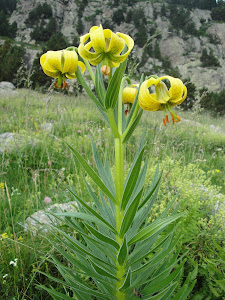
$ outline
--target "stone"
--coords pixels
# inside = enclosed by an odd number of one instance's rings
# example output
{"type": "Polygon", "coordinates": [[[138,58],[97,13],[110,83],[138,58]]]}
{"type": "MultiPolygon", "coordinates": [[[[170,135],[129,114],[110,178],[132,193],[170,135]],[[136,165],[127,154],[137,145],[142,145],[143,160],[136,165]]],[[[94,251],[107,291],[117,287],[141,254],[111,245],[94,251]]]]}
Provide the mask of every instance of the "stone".
{"type": "Polygon", "coordinates": [[[0,89],[9,90],[15,90],[16,89],[14,85],[10,82],[5,81],[1,81],[3,82],[0,82],[0,89]]]}
{"type": "Polygon", "coordinates": [[[0,134],[0,153],[9,152],[11,152],[23,148],[29,144],[35,145],[38,142],[37,139],[34,139],[28,136],[23,135],[21,134],[9,132],[5,132],[5,133],[0,134]]]}
{"type": "Polygon", "coordinates": [[[225,135],[225,131],[223,131],[220,127],[216,127],[216,126],[212,124],[212,125],[209,126],[209,128],[213,131],[217,133],[219,133],[223,135],[225,135]]]}
{"type": "Polygon", "coordinates": [[[59,204],[55,204],[51,205],[47,208],[44,210],[40,210],[36,212],[29,217],[25,220],[25,224],[20,224],[24,227],[24,231],[26,232],[30,231],[34,236],[39,232],[48,232],[48,228],[51,224],[56,225],[60,224],[60,221],[56,218],[52,216],[47,215],[48,212],[52,213],[73,211],[77,211],[78,206],[76,201],[71,201],[71,202],[59,204]]]}

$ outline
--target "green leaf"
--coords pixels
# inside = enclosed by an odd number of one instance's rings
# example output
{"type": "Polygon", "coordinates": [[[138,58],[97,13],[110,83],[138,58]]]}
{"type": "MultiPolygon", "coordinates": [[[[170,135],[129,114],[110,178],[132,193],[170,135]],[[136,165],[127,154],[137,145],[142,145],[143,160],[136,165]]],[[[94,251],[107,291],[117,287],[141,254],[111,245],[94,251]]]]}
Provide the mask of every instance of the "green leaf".
{"type": "Polygon", "coordinates": [[[164,279],[160,279],[162,278],[159,276],[154,280],[152,280],[150,284],[146,287],[144,288],[143,293],[145,295],[150,296],[155,293],[158,292],[163,289],[167,286],[171,284],[173,280],[175,280],[180,273],[182,269],[185,262],[184,260],[177,269],[172,272],[169,276],[164,279]]]}
{"type": "Polygon", "coordinates": [[[112,202],[116,205],[117,204],[115,199],[111,192],[108,189],[97,174],[95,172],[88,164],[85,159],[81,156],[77,150],[73,148],[67,143],[66,143],[70,149],[71,149],[75,156],[78,160],[82,166],[88,174],[92,179],[99,187],[105,194],[105,195],[109,197],[112,202]]]}
{"type": "Polygon", "coordinates": [[[119,289],[120,291],[124,291],[130,287],[131,283],[131,270],[129,269],[126,275],[126,276],[125,280],[123,284],[119,289]]]}
{"type": "Polygon", "coordinates": [[[122,266],[124,263],[127,257],[128,251],[126,237],[124,237],[123,242],[119,250],[117,259],[120,266],[122,266]]]}
{"type": "Polygon", "coordinates": [[[56,291],[56,290],[52,288],[53,289],[50,289],[42,285],[39,285],[38,287],[43,289],[47,291],[52,297],[55,296],[58,298],[56,299],[71,300],[72,298],[66,295],[56,291]]]}
{"type": "Polygon", "coordinates": [[[104,183],[107,187],[114,197],[115,199],[116,195],[115,192],[115,188],[107,174],[104,167],[103,166],[100,156],[96,147],[92,139],[91,140],[92,148],[95,162],[98,172],[104,183]]]}
{"type": "Polygon", "coordinates": [[[144,151],[144,147],[143,147],[138,156],[134,164],[133,163],[129,172],[128,177],[126,180],[126,183],[124,191],[121,202],[121,210],[123,210],[125,209],[127,204],[134,189],[137,181],[141,166],[142,159],[144,151]]]}
{"type": "Polygon", "coordinates": [[[147,203],[147,202],[151,197],[157,188],[160,184],[160,182],[162,177],[163,171],[161,171],[160,175],[159,173],[159,165],[158,165],[154,176],[152,182],[152,183],[146,193],[143,200],[140,205],[139,208],[139,209],[147,203]]]}
{"type": "MultiPolygon", "coordinates": [[[[77,196],[72,190],[68,189],[70,192],[85,209],[86,209],[101,222],[103,223],[115,233],[117,233],[117,232],[113,226],[112,226],[100,215],[86,203],[77,196]]],[[[84,220],[84,215],[81,215],[83,218],[84,220]]],[[[86,220],[88,220],[88,217],[86,217],[86,220]]],[[[85,213],[80,213],[83,214],[85,213]]],[[[91,215],[86,215],[89,216],[91,215]]],[[[94,222],[96,222],[95,220],[94,222]]]]}
{"type": "Polygon", "coordinates": [[[119,279],[111,273],[110,273],[102,268],[102,267],[93,262],[93,261],[89,256],[88,259],[97,273],[103,276],[105,276],[109,278],[114,279],[114,280],[119,281],[119,279]]]}
{"type": "Polygon", "coordinates": [[[86,81],[82,75],[81,70],[80,72],[80,68],[77,68],[76,73],[77,78],[78,80],[81,84],[85,90],[88,95],[91,99],[96,105],[101,112],[106,116],[104,112],[105,110],[104,106],[100,103],[100,102],[95,96],[90,89],[87,83],[86,82],[86,81]]]}
{"type": "Polygon", "coordinates": [[[179,214],[155,221],[145,228],[143,229],[134,236],[128,243],[129,246],[140,241],[144,240],[148,238],[159,231],[166,227],[173,222],[182,217],[185,213],[179,213],[179,214]]]}
{"type": "Polygon", "coordinates": [[[105,100],[105,106],[106,110],[110,109],[114,109],[115,105],[116,105],[120,87],[121,82],[126,66],[127,60],[124,61],[124,62],[120,64],[120,65],[116,70],[113,75],[111,79],[106,93],[105,100]]]}
{"type": "Polygon", "coordinates": [[[153,296],[148,297],[148,296],[143,298],[143,300],[159,300],[163,299],[163,298],[171,288],[177,285],[177,283],[176,281],[173,285],[166,288],[164,290],[157,294],[153,296]]]}
{"type": "Polygon", "coordinates": [[[91,226],[87,224],[85,224],[85,225],[92,234],[97,238],[102,241],[111,245],[118,250],[119,250],[120,247],[118,243],[114,240],[110,238],[105,235],[101,234],[101,233],[91,226]]]}
{"type": "Polygon", "coordinates": [[[138,103],[138,98],[141,84],[143,83],[144,79],[144,74],[142,74],[139,84],[139,85],[136,97],[129,114],[126,122],[126,128],[129,123],[132,117],[135,110],[136,105],[140,105],[138,103]]]}
{"type": "Polygon", "coordinates": [[[105,97],[106,93],[104,85],[103,78],[101,71],[101,64],[99,64],[98,66],[97,64],[96,71],[95,82],[96,92],[98,97],[101,102],[101,103],[104,107],[105,97]]]}
{"type": "Polygon", "coordinates": [[[124,215],[120,229],[119,236],[122,237],[126,233],[130,226],[134,218],[137,211],[138,205],[139,205],[143,190],[141,190],[136,196],[132,202],[127,209],[125,214],[124,215]]]}
{"type": "MultiPolygon", "coordinates": [[[[71,278],[71,280],[76,282],[78,286],[75,289],[79,290],[88,294],[96,296],[100,299],[108,299],[109,295],[99,292],[87,287],[87,285],[85,285],[85,283],[80,280],[76,280],[71,278]],[[104,298],[105,297],[107,298],[104,298]]],[[[50,275],[43,272],[39,270],[35,270],[38,272],[44,275],[50,279],[61,284],[61,285],[66,286],[66,287],[71,288],[71,284],[70,286],[66,281],[63,281],[50,275]]]]}
{"type": "Polygon", "coordinates": [[[137,115],[129,129],[123,138],[122,143],[124,143],[125,144],[128,140],[134,131],[138,124],[141,118],[143,111],[142,109],[137,115]]]}

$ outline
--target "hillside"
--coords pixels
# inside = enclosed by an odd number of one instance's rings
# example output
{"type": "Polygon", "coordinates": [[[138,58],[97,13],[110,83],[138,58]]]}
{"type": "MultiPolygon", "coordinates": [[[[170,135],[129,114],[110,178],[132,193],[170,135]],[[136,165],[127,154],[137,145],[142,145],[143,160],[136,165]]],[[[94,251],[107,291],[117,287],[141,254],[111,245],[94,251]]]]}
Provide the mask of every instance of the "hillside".
{"type": "MultiPolygon", "coordinates": [[[[18,25],[14,40],[18,43],[28,43],[28,45],[36,45],[41,49],[45,44],[45,50],[50,48],[64,45],[79,45],[79,36],[87,32],[91,26],[102,24],[104,28],[109,28],[113,30],[128,33],[135,41],[135,48],[133,52],[133,60],[137,57],[139,62],[138,71],[147,75],[156,73],[160,75],[165,73],[181,77],[192,82],[198,90],[205,88],[213,92],[219,92],[224,88],[225,76],[225,22],[225,4],[219,0],[219,4],[215,1],[203,0],[186,2],[182,0],[152,1],[106,0],[93,1],[55,0],[18,0],[16,8],[8,13],[10,24],[18,25]],[[59,43],[60,38],[64,43],[59,43]]],[[[30,48],[26,45],[26,64],[30,65],[38,51],[30,48]]]]}

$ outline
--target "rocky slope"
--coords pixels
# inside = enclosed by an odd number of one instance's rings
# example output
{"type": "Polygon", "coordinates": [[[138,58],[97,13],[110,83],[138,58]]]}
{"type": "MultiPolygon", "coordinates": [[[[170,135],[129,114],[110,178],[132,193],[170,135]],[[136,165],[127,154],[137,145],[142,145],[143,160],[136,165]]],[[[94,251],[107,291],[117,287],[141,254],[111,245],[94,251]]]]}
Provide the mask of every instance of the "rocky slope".
{"type": "MultiPolygon", "coordinates": [[[[112,23],[114,12],[121,8],[123,12],[126,20],[126,14],[130,9],[134,12],[139,9],[143,9],[144,15],[147,26],[154,26],[155,30],[161,33],[161,39],[159,39],[159,46],[162,57],[170,60],[173,67],[177,67],[183,78],[189,78],[196,85],[198,89],[205,87],[212,91],[219,91],[224,88],[225,76],[225,23],[216,23],[211,21],[210,11],[197,9],[191,12],[191,17],[197,29],[201,29],[204,20],[206,25],[203,36],[196,36],[189,34],[183,34],[182,30],[176,32],[171,30],[170,22],[166,16],[162,17],[160,13],[162,4],[149,1],[145,1],[136,3],[132,7],[124,3],[116,7],[112,6],[112,1],[107,0],[89,1],[85,7],[78,13],[81,3],[80,1],[70,0],[19,0],[16,9],[11,16],[10,23],[17,21],[18,29],[16,40],[31,43],[35,43],[31,39],[30,34],[33,29],[28,27],[25,22],[28,17],[30,12],[40,3],[46,3],[50,4],[55,18],[62,33],[72,42],[75,36],[79,37],[77,30],[79,21],[83,25],[82,32],[86,34],[91,26],[101,24],[112,23]],[[202,67],[202,63],[200,59],[203,49],[212,49],[212,52],[219,62],[220,67],[202,67]],[[209,36],[215,39],[210,41],[209,36]],[[217,42],[213,42],[216,38],[217,42]]],[[[148,56],[140,70],[155,73],[157,66],[157,74],[163,74],[162,66],[162,62],[158,59],[148,56]]],[[[130,34],[135,39],[138,33],[135,25],[131,22],[129,23],[123,22],[119,25],[113,23],[113,30],[130,34]]],[[[142,61],[143,50],[135,46],[134,54],[142,61]]]]}

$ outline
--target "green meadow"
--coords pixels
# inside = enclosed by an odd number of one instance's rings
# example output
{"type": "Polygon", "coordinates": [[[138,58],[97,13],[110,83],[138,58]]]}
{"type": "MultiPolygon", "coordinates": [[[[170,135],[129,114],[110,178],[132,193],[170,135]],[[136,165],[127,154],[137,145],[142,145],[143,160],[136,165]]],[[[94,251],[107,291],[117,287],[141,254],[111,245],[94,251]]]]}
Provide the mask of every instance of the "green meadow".
{"type": "MultiPolygon", "coordinates": [[[[74,200],[67,190],[68,185],[72,185],[78,194],[86,201],[90,201],[88,194],[84,187],[84,178],[92,185],[91,181],[80,166],[74,161],[71,152],[66,145],[65,140],[81,153],[93,168],[94,162],[91,147],[91,138],[95,143],[104,160],[105,152],[110,160],[113,174],[114,148],[108,125],[104,121],[96,108],[85,95],[74,96],[55,92],[47,94],[21,89],[15,95],[0,96],[0,134],[8,132],[21,135],[14,146],[12,141],[0,155],[0,299],[51,299],[47,292],[36,288],[40,284],[57,287],[55,283],[36,271],[40,270],[60,278],[55,267],[47,259],[54,249],[43,237],[46,233],[40,232],[36,235],[23,231],[26,218],[39,210],[58,203],[66,203],[74,200]],[[51,205],[44,202],[45,196],[51,198],[51,205]]],[[[144,156],[149,163],[145,185],[149,186],[158,165],[163,172],[163,178],[157,201],[148,220],[153,220],[176,195],[178,210],[187,212],[178,228],[183,234],[180,242],[181,252],[185,253],[188,249],[187,261],[185,265],[184,276],[192,270],[196,270],[197,283],[189,299],[225,299],[225,255],[218,246],[224,247],[225,175],[225,117],[212,116],[209,112],[202,111],[197,104],[191,111],[176,110],[182,121],[174,125],[170,124],[166,127],[162,124],[163,112],[144,112],[139,125],[128,143],[126,151],[126,171],[131,164],[141,138],[145,131],[147,144],[144,156]],[[219,127],[220,131],[213,130],[211,125],[219,127]]],[[[59,286],[59,290],[64,288],[59,286]]]]}

